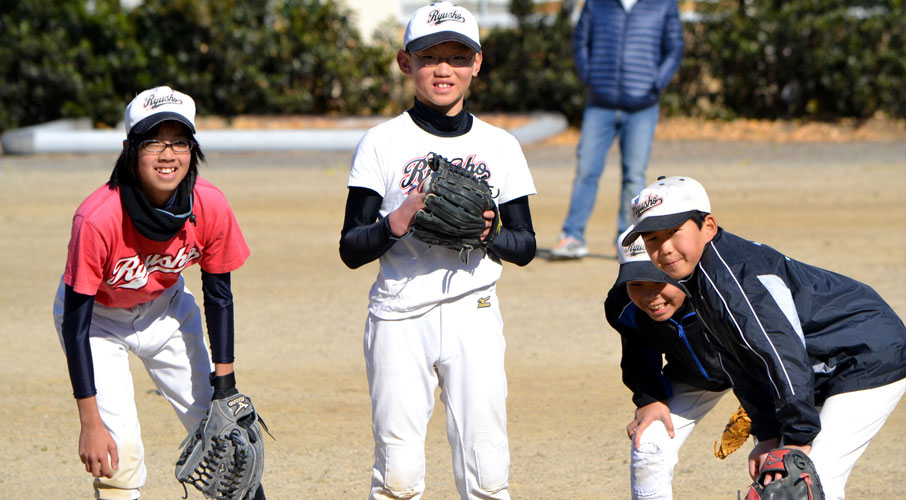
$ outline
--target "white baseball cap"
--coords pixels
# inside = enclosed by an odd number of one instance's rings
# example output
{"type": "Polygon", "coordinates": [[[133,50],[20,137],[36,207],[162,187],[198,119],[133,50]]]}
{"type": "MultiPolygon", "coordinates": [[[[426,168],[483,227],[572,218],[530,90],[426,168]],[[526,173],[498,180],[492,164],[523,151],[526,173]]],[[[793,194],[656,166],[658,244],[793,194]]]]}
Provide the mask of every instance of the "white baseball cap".
{"type": "Polygon", "coordinates": [[[195,134],[195,118],[196,108],[194,100],[188,95],[165,86],[160,86],[140,92],[128,105],[125,112],[125,128],[128,135],[132,133],[143,134],[164,121],[175,120],[185,124],[195,134]]]}
{"type": "Polygon", "coordinates": [[[403,44],[406,51],[411,53],[420,51],[440,43],[451,41],[459,42],[477,52],[481,52],[478,24],[473,14],[463,7],[447,2],[436,2],[420,8],[414,12],[407,26],[404,37],[403,44]]]}
{"type": "MultiPolygon", "coordinates": [[[[659,269],[651,262],[643,241],[641,237],[638,237],[626,246],[621,246],[618,250],[617,257],[620,267],[614,287],[630,281],[643,281],[675,284],[675,281],[659,269]]],[[[633,228],[628,228],[620,237],[621,241],[631,232],[633,228]]]]}
{"type": "Polygon", "coordinates": [[[673,177],[662,177],[642,190],[632,201],[631,212],[631,218],[633,225],[621,240],[623,246],[631,245],[641,233],[668,229],[680,226],[696,212],[711,213],[711,207],[706,191],[700,183],[689,177],[675,176],[673,177]]]}

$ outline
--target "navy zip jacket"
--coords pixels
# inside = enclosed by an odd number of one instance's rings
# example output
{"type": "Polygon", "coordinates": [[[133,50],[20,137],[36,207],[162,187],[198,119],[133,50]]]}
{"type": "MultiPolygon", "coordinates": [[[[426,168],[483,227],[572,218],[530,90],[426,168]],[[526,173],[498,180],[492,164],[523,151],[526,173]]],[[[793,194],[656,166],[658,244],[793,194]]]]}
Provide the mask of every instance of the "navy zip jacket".
{"type": "MultiPolygon", "coordinates": [[[[774,415],[750,414],[754,422],[760,420],[763,424],[755,434],[761,440],[780,436],[782,444],[804,445],[810,443],[821,429],[817,407],[836,394],[879,387],[906,378],[906,326],[888,304],[871,288],[850,278],[793,260],[767,246],[746,240],[718,228],[717,235],[706,245],[700,260],[691,276],[679,282],[719,350],[739,364],[725,365],[738,396],[737,382],[760,382],[773,395],[768,406],[764,400],[758,407],[773,406],[774,415]],[[774,430],[765,426],[773,419],[776,423],[774,430]]],[[[758,399],[758,394],[745,394],[748,398],[758,399]]]]}
{"type": "Polygon", "coordinates": [[[683,31],[675,0],[639,0],[627,14],[620,0],[586,0],[573,37],[573,54],[579,77],[589,90],[589,103],[601,107],[633,111],[650,107],[658,101],[659,95],[680,65],[683,49],[683,31]]]}
{"type": "Polygon", "coordinates": [[[708,391],[723,391],[731,386],[719,363],[717,354],[710,346],[705,338],[694,310],[686,302],[669,320],[661,322],[655,321],[631,301],[624,283],[610,290],[605,301],[605,315],[608,322],[621,336],[622,348],[621,365],[624,383],[633,393],[633,401],[637,407],[664,400],[672,395],[670,380],[708,391]],[[662,353],[667,361],[664,365],[662,353]]]}

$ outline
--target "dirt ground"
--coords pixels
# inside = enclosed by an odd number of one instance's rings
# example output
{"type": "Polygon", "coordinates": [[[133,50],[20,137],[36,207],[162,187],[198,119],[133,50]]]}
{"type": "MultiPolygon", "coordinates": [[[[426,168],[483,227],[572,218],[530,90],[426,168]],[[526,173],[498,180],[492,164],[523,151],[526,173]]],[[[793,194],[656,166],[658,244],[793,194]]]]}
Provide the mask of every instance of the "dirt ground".
{"type": "MultiPolygon", "coordinates": [[[[377,270],[376,262],[354,271],[343,266],[337,252],[350,153],[313,153],[209,154],[201,173],[227,193],[253,253],[248,263],[233,275],[236,304],[238,389],[252,396],[277,440],[267,442],[266,490],[271,499],[355,499],[367,496],[372,458],[370,408],[361,347],[368,291],[377,270]]],[[[551,262],[539,257],[523,269],[506,264],[499,286],[507,342],[508,404],[513,499],[619,499],[628,497],[628,441],[623,430],[634,414],[629,392],[620,381],[618,336],[603,321],[603,299],[618,271],[612,247],[619,177],[618,156],[612,151],[588,234],[592,256],[576,262],[551,262]]],[[[709,191],[717,220],[727,230],[774,247],[800,260],[845,274],[872,285],[902,317],[906,317],[906,141],[774,143],[657,140],[647,176],[687,174],[701,181],[709,191]]],[[[51,321],[52,300],[65,262],[71,216],[81,199],[107,179],[114,160],[110,155],[0,157],[0,343],[0,420],[7,426],[0,444],[0,498],[71,499],[91,497],[91,482],[77,458],[78,420],[63,355],[51,321]]],[[[723,462],[712,455],[713,443],[737,403],[727,395],[692,435],[681,452],[674,488],[677,499],[733,499],[749,483],[744,461],[752,442],[723,462]]],[[[172,473],[184,431],[165,400],[157,394],[139,362],[132,365],[149,469],[143,498],[174,499],[184,495],[172,473]]],[[[902,401],[852,472],[847,498],[903,498],[906,450],[906,404],[902,401]]],[[[550,249],[565,215],[575,163],[573,145],[546,145],[525,148],[538,192],[530,201],[540,249],[550,249]]],[[[427,439],[427,499],[456,499],[440,402],[427,439]]],[[[190,288],[201,289],[196,265],[186,274],[190,288]]]]}

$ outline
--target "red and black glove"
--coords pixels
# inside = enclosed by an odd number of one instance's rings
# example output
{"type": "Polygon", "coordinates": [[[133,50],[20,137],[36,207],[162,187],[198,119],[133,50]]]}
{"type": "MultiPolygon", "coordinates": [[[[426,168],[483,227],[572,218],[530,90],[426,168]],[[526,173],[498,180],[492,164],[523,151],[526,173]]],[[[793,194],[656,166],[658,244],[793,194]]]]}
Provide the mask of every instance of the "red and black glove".
{"type": "Polygon", "coordinates": [[[749,488],[746,500],[824,500],[824,494],[817,474],[814,465],[805,453],[799,450],[788,448],[779,448],[770,451],[761,465],[758,477],[749,488]],[[766,475],[778,473],[783,473],[782,479],[776,479],[764,486],[763,481],[766,475]]]}

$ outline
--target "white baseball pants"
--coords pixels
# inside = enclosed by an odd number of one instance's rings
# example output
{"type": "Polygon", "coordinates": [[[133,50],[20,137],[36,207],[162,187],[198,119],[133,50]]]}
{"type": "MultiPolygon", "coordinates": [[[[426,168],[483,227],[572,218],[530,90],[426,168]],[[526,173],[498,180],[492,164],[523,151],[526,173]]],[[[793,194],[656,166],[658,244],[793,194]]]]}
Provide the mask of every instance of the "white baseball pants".
{"type": "Polygon", "coordinates": [[[419,316],[398,320],[384,320],[369,314],[364,335],[364,351],[373,413],[372,417],[375,451],[370,499],[421,499],[425,488],[425,438],[434,403],[434,391],[439,385],[446,412],[447,435],[452,451],[454,476],[461,499],[509,499],[508,486],[509,457],[505,405],[507,389],[504,361],[505,342],[502,332],[502,320],[493,286],[440,305],[419,316]]]}
{"type": "Polygon", "coordinates": [[[906,378],[878,388],[844,393],[829,397],[819,411],[821,430],[813,441],[809,457],[813,462],[822,485],[826,500],[843,500],[846,481],[856,462],[893,411],[906,391],[906,378]]]}
{"type": "Polygon", "coordinates": [[[679,450],[696,425],[718,402],[727,391],[714,392],[698,389],[681,383],[671,382],[674,395],[666,401],[670,409],[675,437],[671,439],[662,421],[655,421],[643,431],[639,448],[635,450],[634,443],[630,440],[631,455],[630,474],[631,498],[635,500],[673,500],[672,485],[674,469],[678,462],[679,450]]]}
{"type": "MultiPolygon", "coordinates": [[[[110,500],[136,500],[146,479],[146,470],[132,380],[127,353],[132,352],[140,358],[153,382],[174,409],[187,431],[194,428],[205,414],[213,391],[208,378],[213,367],[204,339],[200,310],[181,276],[179,281],[155,300],[128,309],[106,307],[95,302],[89,336],[100,417],[116,442],[120,461],[119,468],[112,478],[94,478],[95,498],[110,500]]],[[[61,282],[54,305],[54,320],[62,345],[63,290],[65,285],[61,282]]]]}

